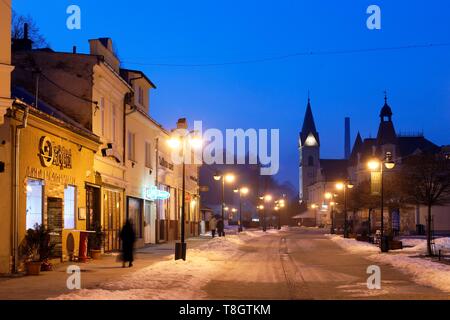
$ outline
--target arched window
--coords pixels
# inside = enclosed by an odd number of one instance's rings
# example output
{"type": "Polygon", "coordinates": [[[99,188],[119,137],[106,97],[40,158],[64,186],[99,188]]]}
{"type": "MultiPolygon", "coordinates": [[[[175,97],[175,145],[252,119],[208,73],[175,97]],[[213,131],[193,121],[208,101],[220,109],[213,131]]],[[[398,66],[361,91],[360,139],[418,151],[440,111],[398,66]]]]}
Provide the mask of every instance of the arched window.
{"type": "Polygon", "coordinates": [[[314,160],[313,156],[309,156],[308,159],[308,166],[314,166],[314,160]]]}

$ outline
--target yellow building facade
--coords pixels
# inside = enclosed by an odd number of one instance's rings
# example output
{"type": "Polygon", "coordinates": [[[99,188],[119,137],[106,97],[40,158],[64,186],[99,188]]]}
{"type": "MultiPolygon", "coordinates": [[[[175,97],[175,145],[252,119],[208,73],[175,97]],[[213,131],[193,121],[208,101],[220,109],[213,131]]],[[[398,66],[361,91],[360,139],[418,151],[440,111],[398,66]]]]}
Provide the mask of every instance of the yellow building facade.
{"type": "Polygon", "coordinates": [[[69,232],[76,234],[78,230],[86,230],[86,187],[95,182],[94,165],[94,156],[99,148],[100,142],[98,137],[83,128],[59,120],[17,100],[4,118],[4,122],[0,127],[0,138],[9,151],[4,150],[7,171],[3,173],[9,179],[2,179],[1,190],[11,190],[0,194],[0,203],[2,203],[0,231],[0,273],[7,273],[13,271],[20,271],[22,267],[21,244],[28,229],[33,228],[35,224],[43,224],[51,233],[51,242],[54,246],[54,257],[66,260],[68,253],[66,238],[69,232]]]}

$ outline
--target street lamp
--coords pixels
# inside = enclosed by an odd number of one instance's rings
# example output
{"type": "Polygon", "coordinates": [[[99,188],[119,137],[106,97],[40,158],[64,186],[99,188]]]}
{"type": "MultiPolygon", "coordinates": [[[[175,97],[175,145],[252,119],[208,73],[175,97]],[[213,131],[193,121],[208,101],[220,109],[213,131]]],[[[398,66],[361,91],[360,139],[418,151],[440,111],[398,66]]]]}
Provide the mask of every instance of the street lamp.
{"type": "Polygon", "coordinates": [[[225,222],[224,216],[225,200],[225,182],[229,183],[233,183],[235,180],[235,175],[229,173],[224,175],[220,174],[221,173],[217,173],[212,177],[217,181],[222,181],[222,191],[221,200],[222,204],[221,207],[221,211],[222,221],[225,222]]]}
{"type": "Polygon", "coordinates": [[[242,232],[243,231],[242,222],[242,196],[244,196],[248,194],[249,192],[249,188],[245,187],[241,187],[241,188],[234,189],[235,194],[236,193],[239,193],[239,222],[238,220],[239,225],[238,232],[242,232]]]}
{"type": "Polygon", "coordinates": [[[384,184],[383,180],[384,167],[389,170],[393,169],[395,167],[395,163],[390,156],[386,155],[385,159],[382,161],[375,159],[370,160],[367,165],[369,170],[373,172],[380,171],[380,185],[381,183],[380,189],[381,205],[380,203],[381,209],[381,234],[380,249],[382,252],[386,252],[389,250],[387,241],[384,237],[384,184]]]}
{"type": "Polygon", "coordinates": [[[172,150],[178,151],[182,161],[182,199],[181,226],[181,242],[177,242],[175,248],[175,260],[181,259],[186,260],[185,226],[186,220],[186,210],[185,206],[186,198],[186,159],[185,159],[187,144],[189,144],[191,148],[196,149],[201,148],[202,144],[202,140],[196,131],[187,131],[187,124],[185,119],[179,119],[177,123],[177,129],[173,130],[171,136],[168,140],[167,143],[172,150]]]}
{"type": "Polygon", "coordinates": [[[343,191],[344,199],[344,238],[348,238],[348,229],[347,210],[347,189],[351,189],[355,186],[348,180],[345,182],[337,182],[335,186],[337,190],[342,191],[343,191]]]}
{"type": "MultiPolygon", "coordinates": [[[[269,194],[267,194],[262,197],[262,198],[266,204],[272,202],[273,196],[269,194]]],[[[266,210],[264,206],[263,209],[263,231],[266,232],[266,210]]]]}

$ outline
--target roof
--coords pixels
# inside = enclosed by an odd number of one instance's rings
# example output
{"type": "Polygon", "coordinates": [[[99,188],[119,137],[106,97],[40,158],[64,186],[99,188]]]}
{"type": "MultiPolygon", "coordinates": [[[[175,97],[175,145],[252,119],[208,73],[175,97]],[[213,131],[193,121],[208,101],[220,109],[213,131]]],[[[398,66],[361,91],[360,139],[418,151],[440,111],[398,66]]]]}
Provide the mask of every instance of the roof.
{"type": "Polygon", "coordinates": [[[352,165],[356,165],[358,159],[357,158],[357,154],[362,151],[363,146],[363,142],[360,134],[358,131],[358,133],[353,146],[350,157],[349,158],[349,164],[352,165]]]}
{"type": "Polygon", "coordinates": [[[429,140],[422,136],[402,136],[398,138],[398,142],[399,150],[402,157],[407,156],[412,154],[418,150],[425,152],[429,152],[434,153],[439,152],[440,148],[429,140]]]}
{"type": "Polygon", "coordinates": [[[11,93],[12,97],[18,99],[28,105],[34,108],[34,110],[39,111],[38,114],[56,119],[60,121],[59,124],[73,131],[91,139],[98,142],[100,138],[92,132],[64,113],[54,107],[39,99],[37,108],[35,105],[35,96],[30,93],[22,87],[12,87],[11,93]]]}
{"type": "MultiPolygon", "coordinates": [[[[136,73],[140,74],[155,90],[157,88],[155,84],[147,77],[145,73],[139,70],[137,70],[121,68],[120,71],[121,76],[125,78],[125,75],[122,73],[130,73],[128,72],[136,73]]],[[[130,79],[126,79],[127,81],[128,83],[130,79]]]]}
{"type": "Polygon", "coordinates": [[[301,132],[300,131],[301,144],[303,145],[305,142],[309,134],[313,134],[318,144],[320,145],[319,135],[316,129],[315,123],[314,119],[310,102],[309,98],[308,101],[307,107],[305,113],[304,119],[301,132]]]}
{"type": "Polygon", "coordinates": [[[335,181],[345,179],[347,179],[348,175],[347,169],[348,163],[348,159],[320,159],[320,165],[321,173],[324,177],[326,181],[335,181]]]}

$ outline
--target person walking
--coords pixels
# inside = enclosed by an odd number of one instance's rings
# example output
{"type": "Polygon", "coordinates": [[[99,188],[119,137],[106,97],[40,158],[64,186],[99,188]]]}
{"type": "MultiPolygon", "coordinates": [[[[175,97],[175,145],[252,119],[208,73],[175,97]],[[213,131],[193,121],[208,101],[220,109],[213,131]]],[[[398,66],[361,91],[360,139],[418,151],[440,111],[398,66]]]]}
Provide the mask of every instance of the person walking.
{"type": "Polygon", "coordinates": [[[122,229],[120,233],[120,238],[122,242],[122,258],[123,266],[124,268],[127,261],[129,263],[129,267],[133,267],[133,261],[134,245],[136,236],[131,222],[128,218],[125,224],[122,229]]]}
{"type": "Polygon", "coordinates": [[[214,217],[216,216],[212,216],[209,222],[209,229],[210,229],[212,234],[212,238],[216,237],[215,236],[217,225],[217,219],[214,217]]]}
{"type": "Polygon", "coordinates": [[[217,221],[217,226],[218,236],[220,237],[225,236],[224,229],[224,223],[222,219],[219,219],[218,223],[217,221]]]}

